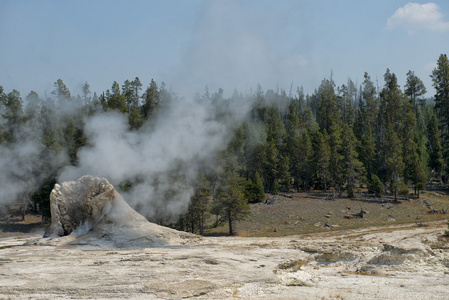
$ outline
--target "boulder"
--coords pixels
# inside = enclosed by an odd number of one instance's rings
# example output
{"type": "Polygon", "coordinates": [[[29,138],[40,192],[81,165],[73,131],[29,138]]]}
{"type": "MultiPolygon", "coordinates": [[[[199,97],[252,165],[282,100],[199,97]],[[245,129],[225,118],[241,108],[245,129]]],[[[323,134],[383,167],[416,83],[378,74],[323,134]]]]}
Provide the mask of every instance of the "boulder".
{"type": "Polygon", "coordinates": [[[54,238],[66,236],[73,236],[68,241],[73,245],[87,245],[121,247],[146,247],[194,243],[200,240],[199,236],[175,230],[152,223],[129,206],[126,202],[108,181],[104,178],[98,178],[90,176],[83,176],[77,180],[56,184],[50,195],[51,223],[43,237],[54,238]]]}

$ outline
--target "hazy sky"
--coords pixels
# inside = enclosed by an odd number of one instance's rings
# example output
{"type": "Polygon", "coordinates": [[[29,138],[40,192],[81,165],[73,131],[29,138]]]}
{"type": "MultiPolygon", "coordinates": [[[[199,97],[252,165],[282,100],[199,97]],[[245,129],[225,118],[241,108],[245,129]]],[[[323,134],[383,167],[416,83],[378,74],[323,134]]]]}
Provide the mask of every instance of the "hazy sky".
{"type": "Polygon", "coordinates": [[[323,78],[328,78],[332,72],[337,85],[345,84],[349,78],[360,85],[365,71],[382,87],[384,74],[387,67],[398,76],[400,86],[404,85],[407,71],[412,70],[424,81],[431,97],[434,93],[429,76],[440,53],[449,53],[449,1],[413,2],[394,0],[314,0],[270,1],[252,0],[230,1],[221,0],[135,1],[93,1],[89,0],[65,1],[41,1],[0,0],[0,84],[8,92],[18,88],[24,98],[33,89],[42,96],[54,89],[53,84],[58,78],[62,79],[74,94],[80,93],[80,87],[87,80],[92,91],[101,92],[109,88],[115,80],[121,85],[126,79],[133,80],[137,75],[146,87],[153,78],[159,85],[162,81],[179,93],[203,92],[206,84],[212,92],[221,87],[230,95],[235,88],[247,93],[259,83],[264,90],[278,87],[288,90],[302,85],[308,94],[318,87],[323,78]]]}

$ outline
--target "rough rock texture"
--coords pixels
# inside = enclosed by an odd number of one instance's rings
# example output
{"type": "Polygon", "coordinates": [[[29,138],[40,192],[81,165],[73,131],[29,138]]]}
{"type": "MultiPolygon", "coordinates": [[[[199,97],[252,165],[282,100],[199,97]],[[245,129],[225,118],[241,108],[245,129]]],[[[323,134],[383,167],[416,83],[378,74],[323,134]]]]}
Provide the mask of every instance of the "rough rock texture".
{"type": "Polygon", "coordinates": [[[415,300],[430,299],[448,299],[449,274],[449,239],[442,235],[447,228],[446,221],[438,221],[419,228],[416,224],[394,224],[389,226],[364,228],[280,237],[204,237],[202,243],[186,246],[172,246],[137,248],[94,249],[61,245],[58,240],[75,238],[75,234],[52,240],[33,235],[22,235],[0,234],[0,299],[190,299],[356,299],[361,300],[374,299],[415,300]]]}
{"type": "Polygon", "coordinates": [[[63,241],[73,245],[79,245],[123,247],[147,247],[165,245],[190,243],[200,240],[198,236],[174,230],[151,223],[129,206],[114,188],[106,179],[89,176],[84,176],[76,181],[65,182],[60,185],[56,184],[50,195],[51,211],[51,224],[43,236],[53,238],[71,235],[63,241]]]}

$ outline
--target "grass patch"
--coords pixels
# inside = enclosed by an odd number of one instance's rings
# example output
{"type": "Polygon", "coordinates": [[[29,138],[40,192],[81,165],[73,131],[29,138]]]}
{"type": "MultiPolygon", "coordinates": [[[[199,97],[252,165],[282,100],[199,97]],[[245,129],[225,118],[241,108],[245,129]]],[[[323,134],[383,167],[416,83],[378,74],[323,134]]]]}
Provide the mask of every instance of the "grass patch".
{"type": "MultiPolygon", "coordinates": [[[[234,227],[238,236],[259,237],[266,237],[285,236],[299,234],[352,229],[399,224],[424,224],[428,222],[449,218],[449,214],[430,214],[431,209],[439,211],[445,208],[449,208],[449,195],[443,193],[429,192],[422,192],[420,199],[414,198],[410,194],[410,200],[401,199],[401,203],[382,203],[376,198],[368,198],[364,196],[359,196],[352,198],[338,198],[334,201],[325,200],[327,194],[320,191],[313,191],[309,193],[294,193],[292,198],[276,196],[277,200],[271,205],[260,203],[250,205],[251,213],[246,219],[235,223],[234,227]],[[369,212],[361,218],[344,219],[347,216],[359,213],[362,208],[369,212]],[[432,204],[432,209],[427,206],[424,201],[432,204]],[[333,228],[325,228],[326,223],[333,228]]],[[[227,226],[207,229],[206,235],[228,235],[227,226]]]]}

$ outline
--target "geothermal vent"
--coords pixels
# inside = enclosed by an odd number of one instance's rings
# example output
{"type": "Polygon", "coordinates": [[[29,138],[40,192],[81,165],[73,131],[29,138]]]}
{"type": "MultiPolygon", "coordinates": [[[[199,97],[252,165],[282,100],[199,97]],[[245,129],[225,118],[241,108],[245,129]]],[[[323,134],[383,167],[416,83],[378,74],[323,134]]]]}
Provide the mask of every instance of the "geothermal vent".
{"type": "Polygon", "coordinates": [[[56,184],[50,195],[51,213],[51,224],[43,237],[55,238],[69,235],[74,237],[69,244],[84,245],[123,247],[147,247],[180,244],[193,243],[200,240],[200,237],[189,233],[181,232],[149,222],[141,215],[129,206],[115,189],[106,179],[89,176],[84,176],[75,181],[64,182],[60,185],[56,184]]]}

